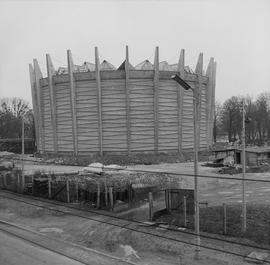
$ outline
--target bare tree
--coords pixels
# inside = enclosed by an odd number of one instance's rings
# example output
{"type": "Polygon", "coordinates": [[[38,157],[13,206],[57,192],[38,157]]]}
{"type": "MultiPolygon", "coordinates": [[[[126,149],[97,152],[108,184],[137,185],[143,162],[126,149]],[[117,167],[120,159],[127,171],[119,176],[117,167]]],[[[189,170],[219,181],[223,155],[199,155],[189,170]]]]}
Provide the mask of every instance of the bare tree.
{"type": "Polygon", "coordinates": [[[26,113],[30,110],[29,103],[23,99],[21,98],[13,97],[11,98],[4,98],[0,99],[0,112],[6,114],[8,113],[13,115],[14,117],[19,118],[23,117],[26,113]]]}
{"type": "Polygon", "coordinates": [[[221,122],[222,114],[222,106],[220,102],[216,101],[215,104],[214,117],[213,134],[213,138],[215,143],[217,140],[217,136],[221,133],[222,125],[222,120],[221,122]]]}
{"type": "Polygon", "coordinates": [[[261,94],[260,94],[256,101],[257,112],[256,113],[257,133],[258,131],[259,142],[262,143],[268,140],[270,136],[269,134],[270,112],[270,93],[263,93],[261,94]]]}
{"type": "Polygon", "coordinates": [[[25,125],[26,137],[33,137],[33,129],[32,131],[33,123],[33,115],[28,102],[20,98],[2,98],[0,101],[0,138],[20,138],[21,136],[22,117],[25,117],[25,125]]]}
{"type": "Polygon", "coordinates": [[[221,119],[222,121],[222,130],[228,133],[228,137],[230,142],[234,141],[236,138],[240,136],[241,132],[241,99],[238,97],[234,96],[224,102],[222,109],[221,119]]]}
{"type": "Polygon", "coordinates": [[[256,117],[257,107],[253,99],[249,97],[248,96],[245,100],[246,106],[246,117],[250,119],[251,122],[247,123],[246,124],[246,142],[249,143],[255,143],[256,141],[257,132],[256,121],[256,117]]]}
{"type": "Polygon", "coordinates": [[[246,116],[252,120],[246,126],[246,139],[247,143],[258,144],[262,144],[270,140],[270,93],[262,93],[255,100],[248,96],[244,97],[232,97],[224,102],[221,108],[220,130],[217,129],[214,133],[214,139],[215,137],[215,133],[220,134],[222,131],[228,134],[229,141],[233,141],[241,135],[242,127],[242,101],[245,100],[245,108],[246,116]]]}

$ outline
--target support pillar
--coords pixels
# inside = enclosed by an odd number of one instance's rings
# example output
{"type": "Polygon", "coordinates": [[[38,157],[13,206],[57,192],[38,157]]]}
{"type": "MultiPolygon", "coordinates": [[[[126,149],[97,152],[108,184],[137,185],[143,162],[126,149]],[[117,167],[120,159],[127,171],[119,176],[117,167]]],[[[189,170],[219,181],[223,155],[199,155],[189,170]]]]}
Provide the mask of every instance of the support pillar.
{"type": "Polygon", "coordinates": [[[78,153],[78,142],[77,127],[76,108],[76,93],[75,89],[74,70],[74,66],[72,58],[71,52],[69,49],[67,52],[68,69],[69,81],[71,101],[71,111],[72,123],[73,141],[74,149],[74,153],[77,157],[78,153]]]}
{"type": "Polygon", "coordinates": [[[101,86],[100,67],[100,62],[99,58],[98,49],[99,48],[95,47],[95,73],[96,77],[97,95],[97,99],[98,115],[98,119],[99,137],[99,150],[100,156],[103,156],[103,135],[102,116],[102,95],[101,86]]]}
{"type": "MultiPolygon", "coordinates": [[[[177,88],[177,95],[178,113],[178,152],[180,153],[182,150],[182,141],[183,115],[183,109],[184,95],[184,91],[180,85],[178,84],[176,84],[177,88]]],[[[180,55],[178,63],[177,71],[179,72],[181,78],[184,79],[185,79],[185,72],[184,68],[185,60],[185,51],[186,50],[182,49],[180,55]]]]}
{"type": "Polygon", "coordinates": [[[37,151],[40,152],[40,139],[39,128],[40,124],[38,107],[37,94],[36,88],[35,85],[35,75],[34,70],[32,64],[29,64],[29,70],[31,86],[31,90],[32,102],[34,118],[35,130],[35,139],[36,143],[37,151]]]}
{"type": "Polygon", "coordinates": [[[200,143],[201,129],[200,131],[201,125],[201,118],[202,100],[202,91],[203,87],[202,83],[203,65],[203,53],[200,53],[199,56],[195,70],[195,75],[196,73],[197,79],[195,85],[196,87],[197,85],[198,97],[198,135],[198,150],[200,150],[200,143]]]}
{"type": "Polygon", "coordinates": [[[213,119],[212,114],[214,114],[213,108],[214,110],[213,101],[213,96],[212,96],[214,92],[213,73],[214,75],[214,58],[211,58],[208,65],[206,73],[206,75],[208,78],[206,90],[206,116],[207,134],[207,138],[206,136],[207,142],[207,148],[209,151],[209,147],[212,146],[213,138],[213,131],[212,127],[213,119]]]}
{"type": "Polygon", "coordinates": [[[128,46],[126,46],[126,51],[125,68],[125,83],[126,101],[126,119],[127,137],[127,147],[128,155],[130,152],[131,132],[130,125],[130,97],[129,80],[129,55],[128,46]]]}
{"type": "Polygon", "coordinates": [[[51,114],[52,129],[53,137],[53,144],[54,152],[56,153],[58,152],[57,139],[56,119],[56,103],[55,90],[53,80],[53,75],[55,74],[55,70],[53,65],[49,54],[46,54],[46,61],[47,69],[48,83],[50,100],[51,114]]]}
{"type": "Polygon", "coordinates": [[[37,59],[34,59],[33,61],[34,69],[35,87],[37,102],[37,106],[38,112],[37,110],[38,122],[38,128],[39,134],[38,132],[39,140],[39,149],[42,154],[45,150],[44,131],[44,124],[43,107],[42,109],[43,103],[43,98],[41,92],[40,83],[40,79],[43,77],[37,59]]]}
{"type": "Polygon", "coordinates": [[[158,109],[159,101],[159,47],[156,47],[155,51],[154,70],[154,150],[156,154],[158,153],[158,149],[159,149],[158,145],[159,139],[159,107],[158,109]]]}

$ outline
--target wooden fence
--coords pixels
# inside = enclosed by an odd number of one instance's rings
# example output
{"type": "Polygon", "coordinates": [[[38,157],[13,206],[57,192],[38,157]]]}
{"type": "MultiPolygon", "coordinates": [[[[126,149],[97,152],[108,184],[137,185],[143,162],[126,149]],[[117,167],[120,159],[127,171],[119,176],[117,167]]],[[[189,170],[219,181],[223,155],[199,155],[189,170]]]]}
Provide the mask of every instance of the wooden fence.
{"type": "Polygon", "coordinates": [[[68,65],[68,74],[56,74],[49,55],[47,53],[47,77],[43,78],[37,60],[34,60],[34,67],[30,64],[30,71],[33,105],[36,126],[37,144],[39,152],[58,153],[68,153],[78,155],[99,152],[101,156],[105,152],[155,152],[180,151],[193,148],[193,96],[192,91],[186,91],[170,78],[173,74],[178,73],[193,88],[198,87],[200,92],[200,149],[207,149],[212,143],[212,137],[215,91],[215,74],[216,64],[211,57],[205,76],[203,73],[203,54],[199,55],[198,62],[194,73],[185,70],[184,49],[181,52],[176,71],[165,71],[159,69],[159,51],[157,46],[153,70],[137,70],[129,64],[128,48],[126,48],[126,57],[123,69],[105,71],[100,69],[98,50],[95,47],[95,71],[83,72],[76,72],[73,64],[71,52],[67,51],[68,65]]]}

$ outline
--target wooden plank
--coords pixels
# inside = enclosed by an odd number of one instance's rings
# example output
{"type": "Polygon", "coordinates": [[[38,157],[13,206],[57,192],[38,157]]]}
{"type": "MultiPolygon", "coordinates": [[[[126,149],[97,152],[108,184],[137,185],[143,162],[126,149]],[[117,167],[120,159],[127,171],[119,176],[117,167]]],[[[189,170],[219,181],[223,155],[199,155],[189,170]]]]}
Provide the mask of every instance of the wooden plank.
{"type": "Polygon", "coordinates": [[[227,206],[226,208],[226,203],[223,203],[223,234],[226,235],[227,233],[227,208],[226,210],[227,206]]]}
{"type": "Polygon", "coordinates": [[[159,47],[156,47],[155,51],[154,70],[154,80],[153,78],[154,86],[154,149],[155,153],[158,153],[158,148],[159,142],[158,144],[159,136],[158,134],[159,130],[159,115],[158,117],[159,109],[159,47]]]}
{"type": "Polygon", "coordinates": [[[201,96],[200,105],[201,103],[200,110],[200,148],[202,148],[206,145],[207,145],[206,140],[207,134],[208,136],[207,131],[208,131],[207,126],[208,126],[206,122],[206,107],[207,109],[206,102],[206,87],[203,83],[201,89],[201,96]]]}
{"type": "Polygon", "coordinates": [[[48,198],[51,199],[52,197],[52,180],[51,176],[48,176],[48,198]]]}
{"type": "Polygon", "coordinates": [[[39,121],[38,116],[39,118],[38,109],[37,96],[37,92],[35,86],[35,81],[34,70],[32,64],[29,64],[29,72],[30,76],[31,88],[32,101],[34,117],[35,129],[36,141],[37,151],[40,152],[40,144],[39,127],[39,121]]]}
{"type": "Polygon", "coordinates": [[[67,203],[70,203],[70,182],[67,178],[66,183],[66,189],[67,203]]]}
{"type": "Polygon", "coordinates": [[[125,81],[126,101],[126,119],[127,137],[127,150],[129,154],[130,152],[130,141],[131,137],[130,120],[130,96],[129,79],[129,55],[128,46],[126,46],[126,51],[125,68],[125,73],[126,73],[125,77],[125,81]]]}
{"type": "Polygon", "coordinates": [[[149,221],[151,222],[153,219],[153,213],[154,215],[153,208],[153,196],[152,192],[149,192],[148,196],[149,198],[149,221]]]}
{"type": "Polygon", "coordinates": [[[78,141],[77,128],[76,109],[76,93],[75,89],[74,70],[74,66],[72,58],[71,51],[69,50],[67,51],[68,71],[69,78],[70,96],[71,111],[72,123],[73,142],[74,150],[74,154],[77,155],[78,155],[78,141]]]}
{"type": "Polygon", "coordinates": [[[70,93],[69,82],[68,82],[64,84],[55,84],[56,102],[56,106],[57,126],[58,152],[66,151],[71,152],[74,154],[74,150],[73,129],[72,131],[73,122],[71,118],[72,116],[70,105],[70,93]]]}
{"type": "Polygon", "coordinates": [[[97,98],[98,116],[98,121],[99,139],[99,148],[100,156],[103,156],[103,140],[102,121],[102,95],[101,86],[100,67],[100,63],[99,58],[98,49],[99,48],[95,47],[95,68],[96,80],[97,94],[97,98]]]}
{"type": "Polygon", "coordinates": [[[42,73],[39,66],[37,59],[34,59],[33,61],[34,69],[35,83],[35,87],[37,95],[38,120],[39,120],[38,127],[39,125],[39,134],[40,152],[43,153],[45,149],[44,136],[43,129],[44,131],[44,126],[42,114],[42,103],[41,92],[40,83],[39,81],[42,77],[42,73]]]}
{"type": "Polygon", "coordinates": [[[187,227],[187,203],[186,196],[183,196],[183,226],[186,227],[187,227]]]}
{"type": "Polygon", "coordinates": [[[110,206],[110,210],[113,211],[114,205],[113,192],[113,188],[111,187],[109,187],[109,194],[110,206]]]}
{"type": "Polygon", "coordinates": [[[211,57],[209,63],[207,67],[206,76],[208,77],[208,81],[206,89],[206,114],[207,132],[207,148],[208,150],[211,145],[212,141],[212,134],[213,134],[211,130],[212,128],[212,118],[211,120],[212,112],[212,103],[213,85],[213,71],[214,63],[214,59],[215,58],[211,57]]]}
{"type": "Polygon", "coordinates": [[[127,151],[127,133],[126,100],[126,96],[125,79],[116,79],[112,82],[104,81],[101,82],[102,96],[102,117],[103,139],[103,150],[107,152],[115,150],[120,147],[127,151]]]}
{"type": "Polygon", "coordinates": [[[198,113],[198,122],[199,120],[198,129],[199,133],[198,134],[198,147],[200,148],[201,129],[201,122],[200,124],[201,116],[201,105],[202,87],[202,83],[203,65],[203,53],[200,53],[198,59],[197,64],[195,69],[195,73],[197,76],[197,80],[195,83],[196,89],[198,89],[199,93],[198,113]]]}
{"type": "Polygon", "coordinates": [[[96,208],[99,209],[100,209],[100,193],[101,195],[100,188],[100,182],[97,182],[97,199],[96,208]]]}
{"type": "Polygon", "coordinates": [[[53,150],[56,154],[58,152],[57,143],[56,121],[56,105],[55,92],[54,85],[52,77],[55,73],[55,69],[54,68],[49,54],[46,54],[46,58],[47,72],[48,80],[49,94],[51,110],[51,120],[52,124],[53,140],[53,150]]]}
{"type": "Polygon", "coordinates": [[[211,94],[212,98],[211,97],[212,101],[212,105],[211,120],[211,145],[212,147],[213,137],[213,132],[212,134],[213,130],[214,115],[215,107],[215,94],[216,78],[216,70],[217,64],[218,63],[214,62],[213,69],[213,83],[212,96],[211,94]]]}
{"type": "Polygon", "coordinates": [[[41,96],[43,100],[42,102],[43,116],[43,120],[44,128],[43,132],[44,140],[44,147],[45,147],[44,151],[48,151],[52,152],[54,151],[53,146],[53,126],[51,120],[51,107],[49,95],[49,88],[48,86],[41,88],[41,96]]]}
{"type": "Polygon", "coordinates": [[[131,151],[140,151],[145,149],[152,151],[154,150],[154,89],[153,80],[148,79],[140,80],[135,79],[130,79],[130,105],[131,143],[131,151]]]}
{"type": "MultiPolygon", "coordinates": [[[[178,83],[177,93],[178,111],[178,148],[179,154],[182,150],[182,132],[183,124],[182,126],[183,116],[183,106],[184,98],[185,92],[184,94],[184,90],[178,83]]],[[[184,69],[185,63],[185,51],[183,48],[180,53],[177,69],[179,73],[181,78],[185,80],[185,73],[184,69]]]]}
{"type": "Polygon", "coordinates": [[[166,150],[178,150],[178,122],[179,124],[178,115],[178,103],[177,101],[178,87],[174,80],[160,80],[159,83],[159,151],[166,150]]]}
{"type": "Polygon", "coordinates": [[[76,81],[76,111],[77,115],[78,147],[78,151],[87,150],[91,152],[97,152],[99,148],[98,123],[97,98],[96,81],[88,80],[86,81],[76,81]]]}
{"type": "Polygon", "coordinates": [[[79,185],[78,180],[76,180],[75,185],[75,189],[76,199],[76,203],[80,202],[79,201],[79,185]]]}

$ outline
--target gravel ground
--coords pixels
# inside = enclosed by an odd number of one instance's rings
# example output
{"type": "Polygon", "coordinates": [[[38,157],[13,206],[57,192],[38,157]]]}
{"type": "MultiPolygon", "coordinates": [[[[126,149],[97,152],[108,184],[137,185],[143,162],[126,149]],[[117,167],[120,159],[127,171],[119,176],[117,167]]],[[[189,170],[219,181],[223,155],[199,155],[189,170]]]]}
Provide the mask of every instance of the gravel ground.
{"type": "MultiPolygon", "coordinates": [[[[141,264],[223,264],[245,264],[242,259],[237,258],[232,260],[230,256],[217,255],[203,250],[203,258],[197,263],[192,258],[194,254],[192,247],[185,245],[180,246],[175,244],[165,242],[147,237],[140,236],[136,233],[128,231],[124,231],[117,228],[107,227],[101,224],[86,222],[70,216],[55,216],[55,214],[43,212],[41,209],[31,209],[18,206],[11,201],[5,202],[1,198],[0,205],[0,218],[16,221],[27,226],[35,227],[39,231],[44,228],[44,233],[48,233],[54,236],[59,236],[64,239],[78,242],[84,245],[112,253],[119,256],[123,255],[123,251],[120,245],[132,246],[139,254],[144,263],[141,264]],[[9,204],[9,208],[4,206],[9,204]],[[181,258],[183,263],[179,263],[181,258]],[[219,261],[215,260],[218,256],[219,261]]],[[[208,206],[219,206],[223,203],[232,204],[240,204],[242,201],[242,181],[233,179],[234,177],[241,178],[242,174],[230,175],[220,175],[216,173],[218,169],[204,167],[200,163],[199,170],[199,175],[211,176],[226,177],[231,179],[223,179],[199,178],[199,184],[200,202],[208,202],[208,206]]],[[[254,182],[246,182],[246,197],[248,203],[270,205],[270,199],[269,195],[270,187],[270,183],[254,182]]],[[[136,170],[146,170],[159,172],[163,171],[174,173],[189,174],[193,174],[193,162],[187,163],[165,163],[157,165],[141,165],[129,166],[128,169],[136,170]]],[[[35,171],[52,172],[77,172],[83,167],[73,166],[38,164],[29,161],[25,163],[25,169],[27,173],[34,173],[35,171]]],[[[246,178],[270,180],[270,172],[264,173],[247,173],[246,178]]],[[[181,177],[187,184],[185,188],[193,188],[193,177],[181,177]]]]}
{"type": "MultiPolygon", "coordinates": [[[[246,262],[241,258],[208,250],[201,248],[201,257],[199,261],[194,260],[194,248],[189,245],[162,239],[128,230],[122,229],[93,221],[84,219],[83,218],[55,212],[37,206],[33,206],[0,197],[0,219],[18,224],[35,230],[51,236],[79,244],[109,253],[122,258],[126,258],[127,250],[135,250],[139,258],[137,258],[132,255],[131,259],[139,264],[155,264],[159,265],[164,264],[206,264],[210,265],[225,264],[246,264],[246,262]]],[[[232,251],[236,251],[246,256],[251,250],[250,248],[234,247],[229,245],[225,249],[232,251]]],[[[204,239],[201,244],[220,248],[224,247],[224,243],[212,242],[204,239]]],[[[177,238],[189,242],[194,242],[190,235],[177,234],[177,238]]],[[[160,231],[150,227],[155,232],[174,237],[176,236],[169,231],[160,231]]],[[[132,223],[128,227],[134,227],[132,223]]],[[[5,193],[1,191],[0,196],[5,193]]],[[[109,220],[105,218],[101,220],[109,220]]]]}

